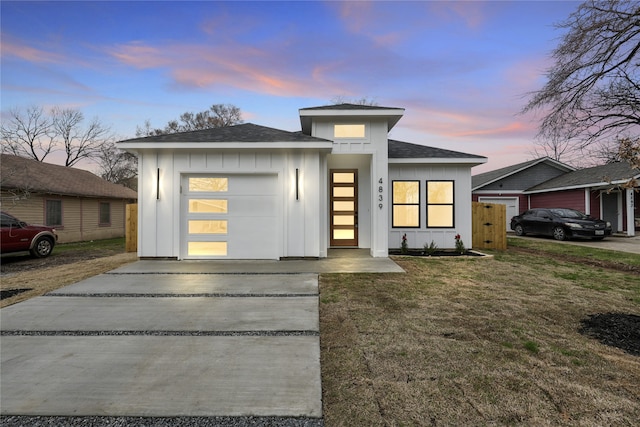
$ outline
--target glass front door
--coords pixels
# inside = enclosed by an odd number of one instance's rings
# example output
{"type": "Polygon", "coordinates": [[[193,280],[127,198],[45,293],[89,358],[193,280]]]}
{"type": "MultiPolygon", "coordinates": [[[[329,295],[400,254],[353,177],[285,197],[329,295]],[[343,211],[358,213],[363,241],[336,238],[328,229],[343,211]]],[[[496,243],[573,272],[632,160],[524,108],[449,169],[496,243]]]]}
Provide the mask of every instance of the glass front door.
{"type": "Polygon", "coordinates": [[[330,246],[341,246],[358,247],[358,213],[357,170],[341,170],[335,169],[330,171],[330,246]]]}

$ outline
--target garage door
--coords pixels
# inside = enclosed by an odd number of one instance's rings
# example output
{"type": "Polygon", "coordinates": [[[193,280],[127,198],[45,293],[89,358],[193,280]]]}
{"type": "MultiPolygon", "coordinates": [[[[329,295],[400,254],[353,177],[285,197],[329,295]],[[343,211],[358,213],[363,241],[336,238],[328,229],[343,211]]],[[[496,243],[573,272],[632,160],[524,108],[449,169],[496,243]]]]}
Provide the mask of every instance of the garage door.
{"type": "Polygon", "coordinates": [[[479,197],[478,201],[483,203],[498,204],[502,204],[506,205],[506,230],[510,232],[510,223],[512,217],[518,215],[518,198],[506,197],[479,197]]]}
{"type": "Polygon", "coordinates": [[[277,211],[277,175],[258,174],[242,175],[189,175],[183,177],[182,189],[183,193],[182,224],[182,259],[277,259],[280,253],[279,249],[277,211]]]}

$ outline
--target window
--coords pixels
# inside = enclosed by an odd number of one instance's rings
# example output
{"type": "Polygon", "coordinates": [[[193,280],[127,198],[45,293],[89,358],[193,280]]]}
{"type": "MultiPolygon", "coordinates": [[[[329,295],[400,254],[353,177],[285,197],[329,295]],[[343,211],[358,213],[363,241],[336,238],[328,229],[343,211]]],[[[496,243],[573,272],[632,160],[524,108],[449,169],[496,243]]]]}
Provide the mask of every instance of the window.
{"type": "Polygon", "coordinates": [[[62,200],[45,200],[45,225],[50,226],[62,226],[62,200]]]}
{"type": "Polygon", "coordinates": [[[454,181],[427,181],[427,228],[450,228],[454,227],[454,181]]]}
{"type": "Polygon", "coordinates": [[[100,202],[99,207],[99,225],[104,226],[109,226],[111,223],[110,213],[111,211],[111,207],[109,202],[100,202]]]}
{"type": "Polygon", "coordinates": [[[393,181],[392,186],[393,195],[392,196],[393,205],[392,216],[392,227],[410,227],[415,228],[420,227],[420,181],[393,181]]]}
{"type": "Polygon", "coordinates": [[[225,199],[189,199],[189,213],[228,213],[228,201],[225,199]]]}
{"type": "Polygon", "coordinates": [[[196,192],[228,192],[228,178],[200,177],[189,177],[189,191],[196,192]]]}
{"type": "Polygon", "coordinates": [[[334,138],[365,138],[365,124],[335,124],[334,127],[334,138]]]}

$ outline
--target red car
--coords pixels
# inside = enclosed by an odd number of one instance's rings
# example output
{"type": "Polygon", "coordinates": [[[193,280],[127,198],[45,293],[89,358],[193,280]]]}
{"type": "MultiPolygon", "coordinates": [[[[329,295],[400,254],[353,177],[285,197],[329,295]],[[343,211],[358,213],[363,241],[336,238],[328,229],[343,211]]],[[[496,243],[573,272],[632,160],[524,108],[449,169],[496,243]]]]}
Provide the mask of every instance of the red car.
{"type": "Polygon", "coordinates": [[[54,228],[42,225],[30,225],[4,212],[1,212],[0,233],[0,253],[4,254],[12,252],[29,251],[32,256],[40,258],[49,256],[57,241],[58,237],[54,228]]]}

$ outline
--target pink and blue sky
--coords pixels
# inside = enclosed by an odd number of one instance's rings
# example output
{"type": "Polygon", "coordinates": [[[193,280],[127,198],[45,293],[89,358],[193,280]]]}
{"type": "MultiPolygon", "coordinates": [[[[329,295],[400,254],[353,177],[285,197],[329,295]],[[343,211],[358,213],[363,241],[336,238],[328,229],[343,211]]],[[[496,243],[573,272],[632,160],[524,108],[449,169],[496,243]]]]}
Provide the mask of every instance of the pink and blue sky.
{"type": "Polygon", "coordinates": [[[201,112],[213,104],[232,104],[242,109],[244,121],[291,131],[301,130],[297,109],[328,104],[337,97],[356,100],[365,97],[382,106],[406,108],[405,116],[391,132],[390,138],[486,156],[489,163],[472,169],[475,174],[531,159],[539,117],[519,115],[529,93],[545,84],[544,72],[551,64],[550,54],[562,33],[553,26],[577,8],[578,2],[548,1],[358,1],[232,2],[212,1],[71,1],[67,2],[1,1],[1,108],[3,116],[12,107],[24,108],[30,106],[77,108],[88,118],[97,117],[112,128],[120,140],[134,136],[136,128],[148,120],[157,128],[186,111],[201,112]]]}

